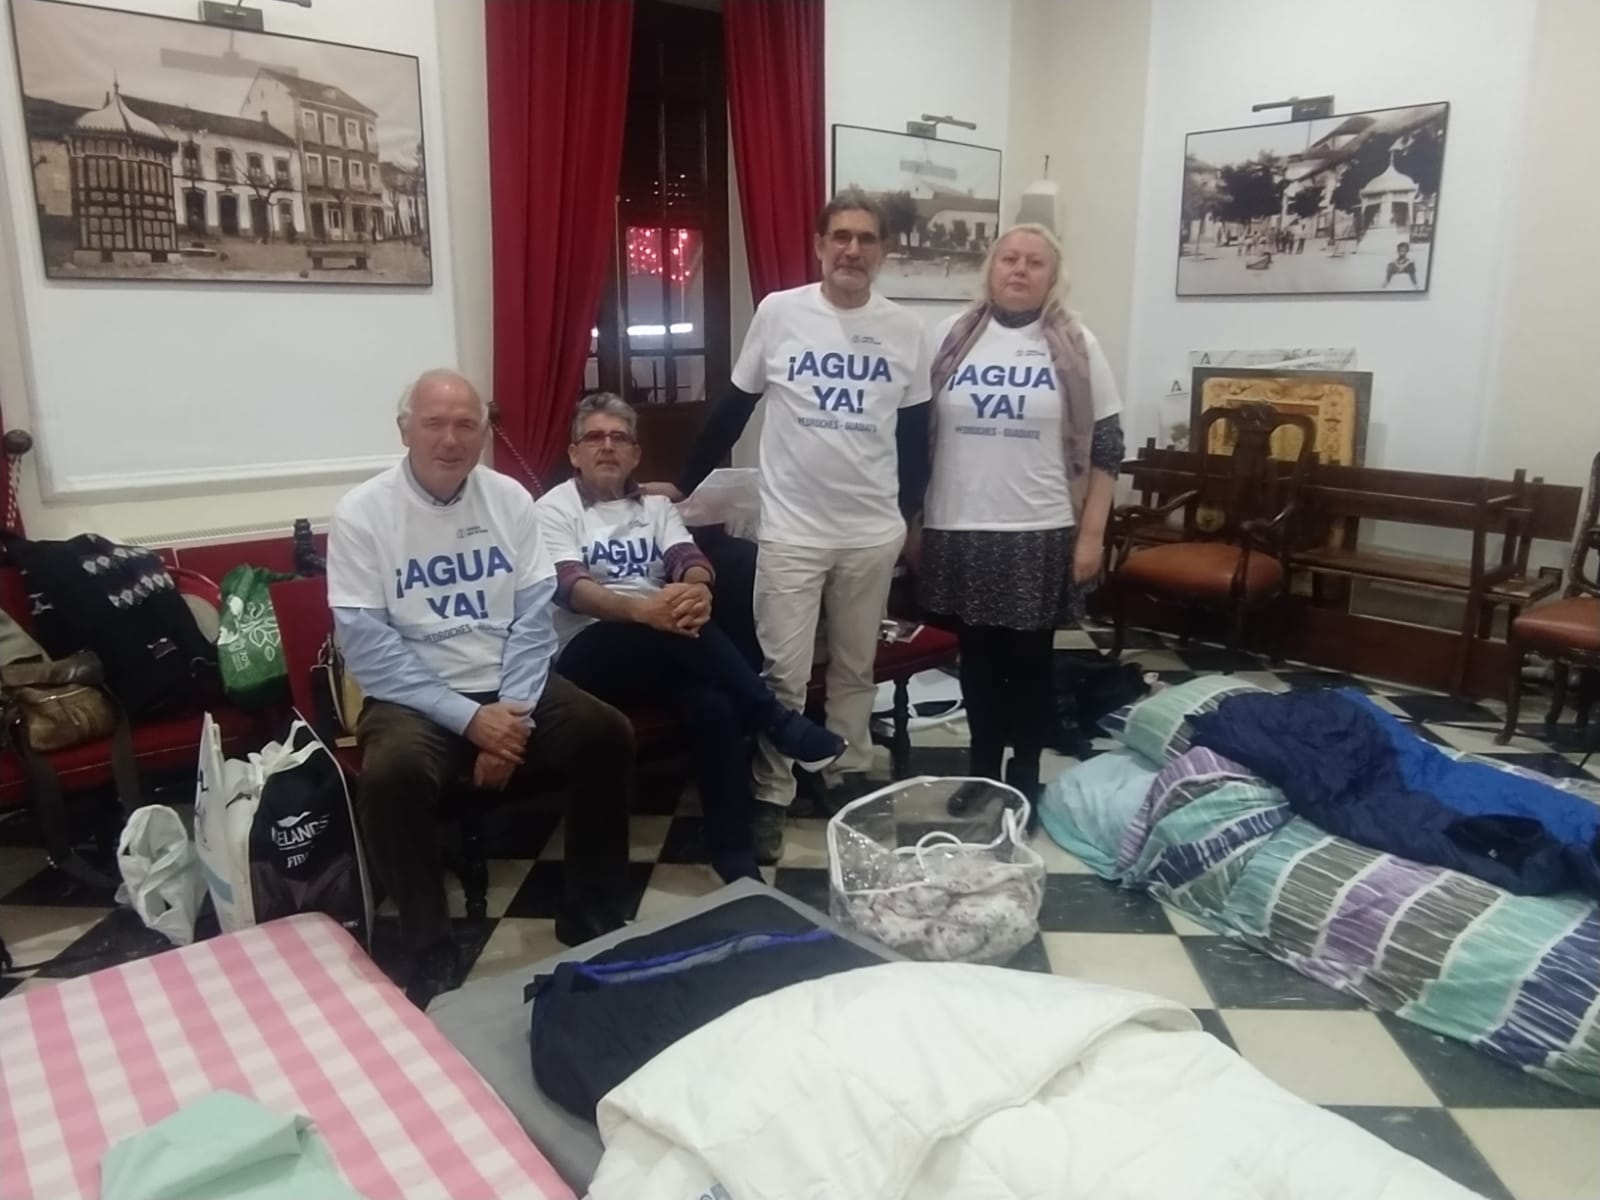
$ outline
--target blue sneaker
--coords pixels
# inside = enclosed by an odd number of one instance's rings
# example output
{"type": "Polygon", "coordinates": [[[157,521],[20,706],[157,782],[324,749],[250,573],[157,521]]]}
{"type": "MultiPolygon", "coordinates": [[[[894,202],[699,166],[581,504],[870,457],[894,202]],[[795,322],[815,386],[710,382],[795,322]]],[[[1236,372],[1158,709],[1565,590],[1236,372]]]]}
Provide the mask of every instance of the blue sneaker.
{"type": "Polygon", "coordinates": [[[768,738],[780,753],[793,760],[803,770],[809,773],[819,772],[837,760],[844,752],[848,744],[845,739],[808,719],[800,712],[786,711],[766,731],[768,738]]]}

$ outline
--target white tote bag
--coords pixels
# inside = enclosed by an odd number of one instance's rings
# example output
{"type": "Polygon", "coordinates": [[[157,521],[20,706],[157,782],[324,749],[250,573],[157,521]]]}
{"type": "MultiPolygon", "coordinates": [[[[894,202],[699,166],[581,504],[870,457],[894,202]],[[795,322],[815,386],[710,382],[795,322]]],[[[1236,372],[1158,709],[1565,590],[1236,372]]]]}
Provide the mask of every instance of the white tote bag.
{"type": "Polygon", "coordinates": [[[249,832],[259,797],[250,763],[224,758],[220,730],[208,712],[203,721],[199,752],[194,818],[195,842],[203,874],[223,932],[233,932],[256,924],[250,886],[248,855],[249,832]]]}

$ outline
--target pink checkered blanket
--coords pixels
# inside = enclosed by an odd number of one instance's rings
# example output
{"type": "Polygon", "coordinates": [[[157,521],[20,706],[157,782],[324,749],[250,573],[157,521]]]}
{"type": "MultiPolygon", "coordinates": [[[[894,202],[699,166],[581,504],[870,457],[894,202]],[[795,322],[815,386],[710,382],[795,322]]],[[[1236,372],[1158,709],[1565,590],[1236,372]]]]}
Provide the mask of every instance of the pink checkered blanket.
{"type": "Polygon", "coordinates": [[[403,996],[337,924],[321,915],[304,914],[0,1000],[0,1200],[53,1200],[100,1196],[100,1162],[109,1146],[215,1089],[248,1095],[274,1111],[304,1113],[315,1122],[351,1186],[372,1200],[570,1200],[572,1194],[475,1070],[403,996]]]}

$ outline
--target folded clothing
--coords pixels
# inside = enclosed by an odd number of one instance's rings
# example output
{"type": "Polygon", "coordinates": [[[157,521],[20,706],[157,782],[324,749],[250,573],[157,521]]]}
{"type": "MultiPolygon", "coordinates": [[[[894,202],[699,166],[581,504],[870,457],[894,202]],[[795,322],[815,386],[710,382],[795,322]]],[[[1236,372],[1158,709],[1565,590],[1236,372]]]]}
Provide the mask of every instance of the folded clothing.
{"type": "Polygon", "coordinates": [[[156,1124],[111,1146],[102,1163],[102,1195],[105,1200],[300,1200],[362,1200],[341,1176],[326,1145],[305,1117],[274,1114],[251,1099],[226,1091],[217,1091],[188,1104],[156,1124]]]}
{"type": "Polygon", "coordinates": [[[1238,761],[1280,789],[1294,812],[1330,833],[1410,860],[1460,871],[1517,894],[1538,895],[1577,890],[1600,896],[1600,873],[1592,829],[1588,837],[1568,806],[1587,803],[1577,797],[1477,764],[1454,762],[1397,726],[1382,723],[1369,703],[1335,691],[1312,690],[1286,693],[1245,693],[1226,697],[1214,711],[1190,717],[1194,743],[1238,761]]]}
{"type": "Polygon", "coordinates": [[[815,925],[791,908],[767,897],[748,897],[649,935],[629,940],[588,961],[565,962],[527,987],[533,999],[530,1050],[534,1079],[548,1097],[578,1117],[592,1122],[600,1098],[677,1040],[749,1000],[797,983],[884,961],[876,954],[815,925]]]}

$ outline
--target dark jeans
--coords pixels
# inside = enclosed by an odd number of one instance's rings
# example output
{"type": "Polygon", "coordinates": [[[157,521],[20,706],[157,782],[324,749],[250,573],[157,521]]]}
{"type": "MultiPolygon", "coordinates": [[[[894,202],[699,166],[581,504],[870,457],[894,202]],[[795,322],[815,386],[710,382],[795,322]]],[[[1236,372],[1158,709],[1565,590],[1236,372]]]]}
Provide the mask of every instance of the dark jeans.
{"type": "Polygon", "coordinates": [[[714,866],[719,870],[752,853],[751,737],[769,725],[777,709],[774,696],[727,635],[714,624],[706,624],[695,639],[632,624],[596,621],[574,637],[561,653],[558,664],[563,675],[608,702],[620,706],[655,703],[670,710],[690,737],[705,825],[706,844],[714,866]]]}
{"type": "Polygon", "coordinates": [[[756,542],[729,535],[723,526],[698,527],[691,531],[698,546],[712,564],[715,572],[713,622],[731,640],[735,647],[758,673],[763,667],[764,658],[755,629],[753,597],[758,549],[756,542]]]}
{"type": "MultiPolygon", "coordinates": [[[[371,868],[395,902],[407,947],[419,949],[450,934],[440,842],[435,829],[438,804],[449,788],[468,785],[477,750],[468,740],[435,724],[416,709],[369,699],[360,714],[357,733],[363,767],[356,789],[357,812],[371,868]]],[[[507,786],[508,793],[567,784],[563,903],[573,907],[620,902],[627,881],[629,809],[633,790],[634,752],[632,727],[626,716],[553,673],[532,715],[535,727],[525,750],[526,761],[507,786]]]]}
{"type": "Polygon", "coordinates": [[[1000,780],[1002,760],[1007,743],[1014,748],[1012,782],[1026,791],[1038,785],[1040,757],[1053,725],[1054,701],[1052,669],[1054,629],[1025,630],[964,624],[959,627],[960,675],[970,734],[970,771],[976,776],[1000,780]]]}

